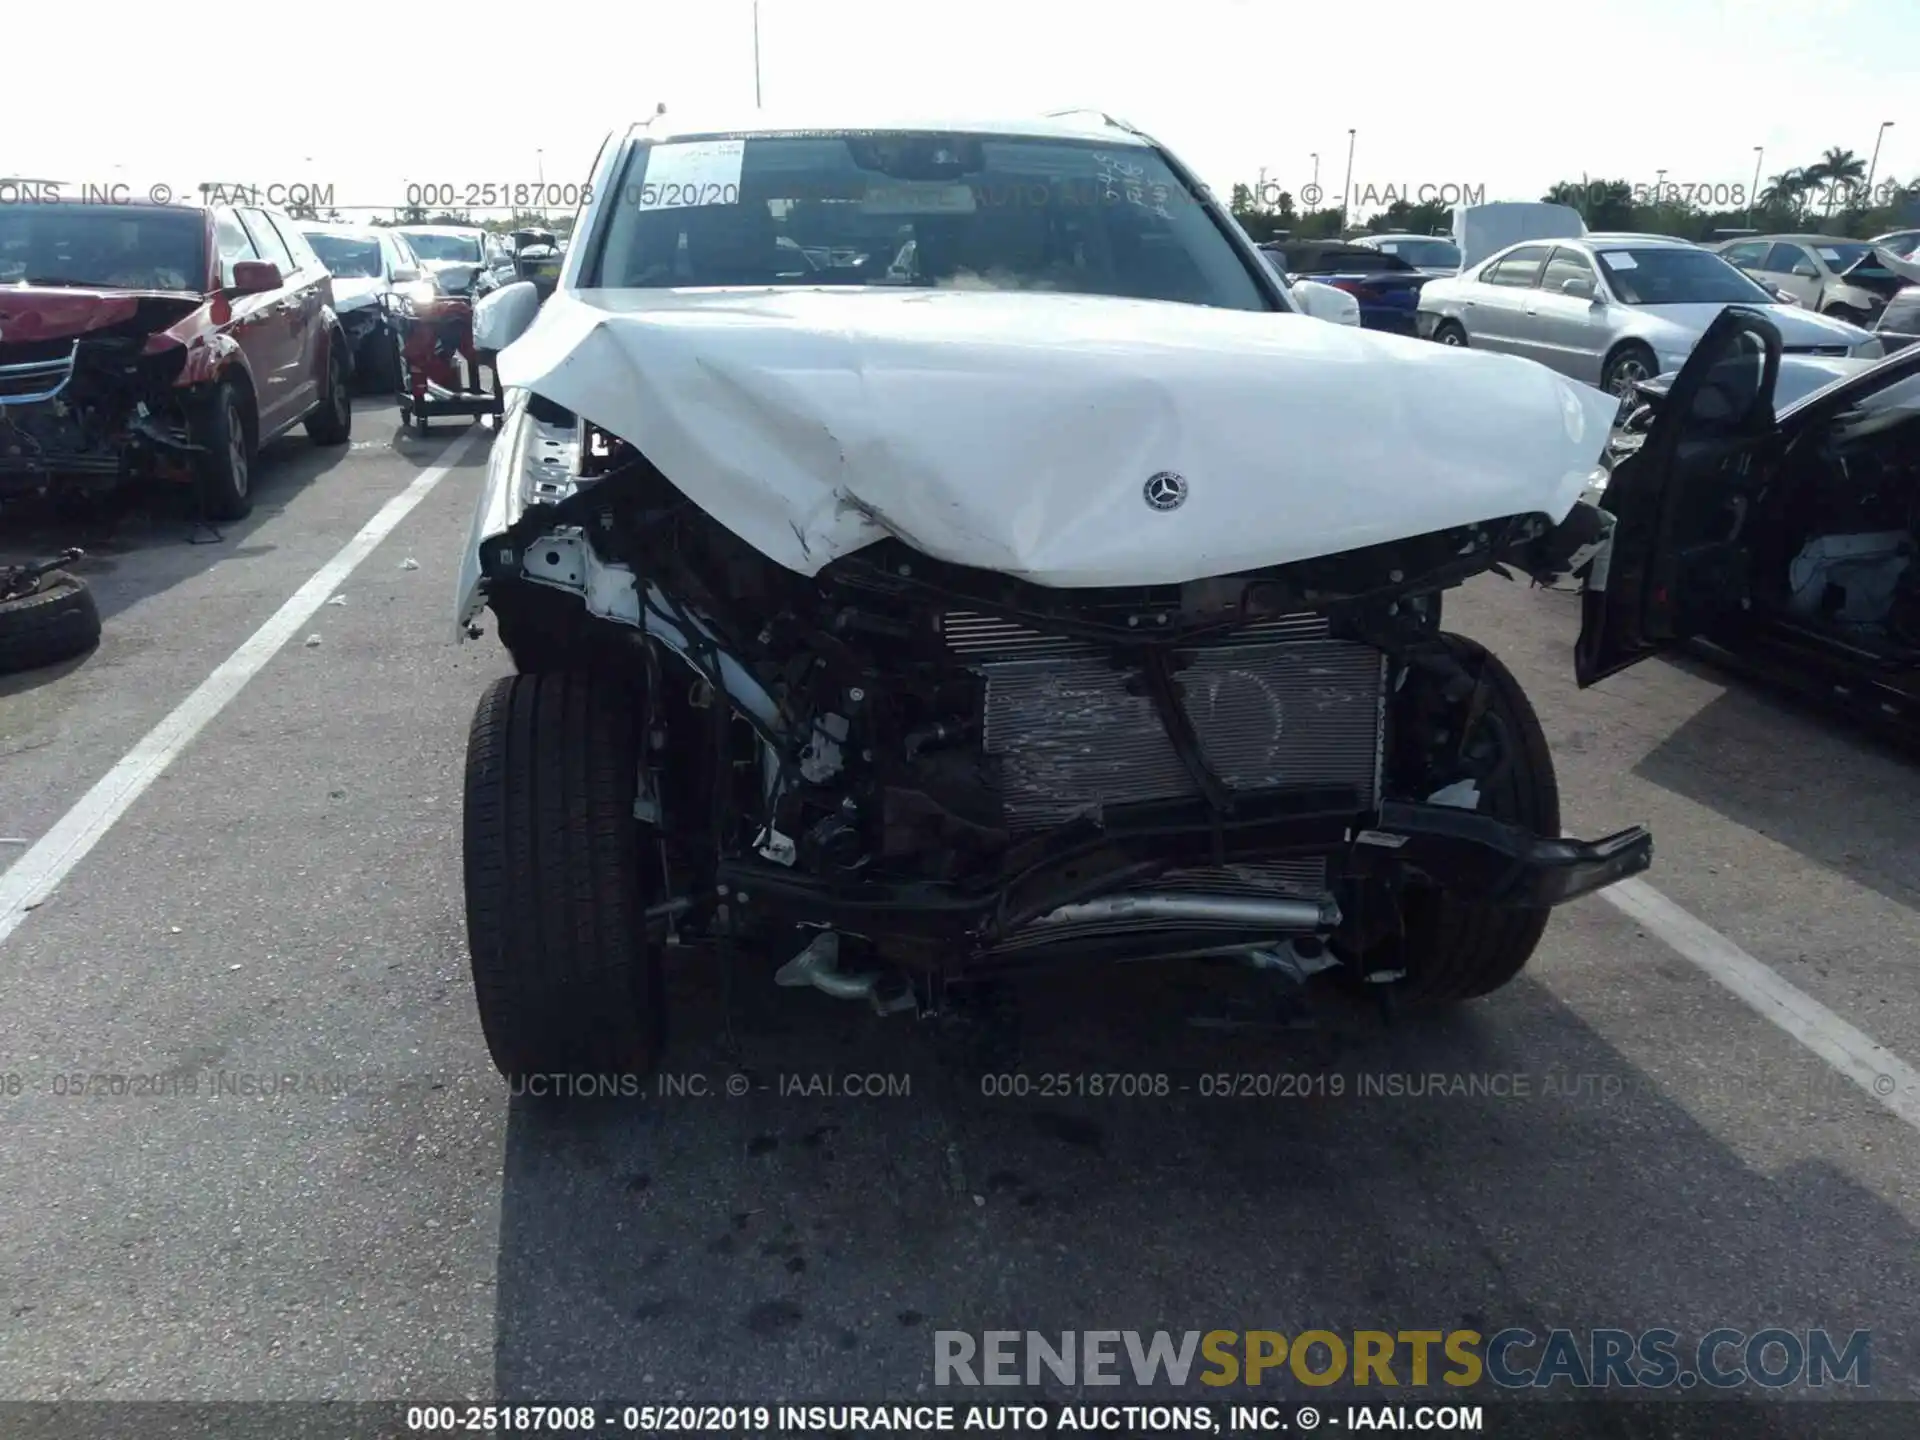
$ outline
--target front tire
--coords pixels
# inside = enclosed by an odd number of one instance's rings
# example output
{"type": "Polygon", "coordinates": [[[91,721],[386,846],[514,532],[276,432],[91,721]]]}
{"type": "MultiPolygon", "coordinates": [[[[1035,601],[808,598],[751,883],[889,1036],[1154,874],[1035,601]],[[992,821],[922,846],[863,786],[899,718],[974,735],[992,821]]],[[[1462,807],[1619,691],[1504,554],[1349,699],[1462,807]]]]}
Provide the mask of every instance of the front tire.
{"type": "Polygon", "coordinates": [[[210,398],[203,453],[198,457],[196,481],[204,515],[215,521],[236,521],[248,517],[252,508],[251,468],[255,452],[253,427],[248,399],[230,381],[221,383],[210,398]]]}
{"type": "Polygon", "coordinates": [[[343,338],[337,331],[327,342],[326,387],[316,408],[305,420],[306,432],[317,446],[336,446],[348,443],[351,433],[352,410],[349,365],[343,338]]]}
{"type": "Polygon", "coordinates": [[[1629,344],[1612,353],[1603,370],[1601,388],[1619,399],[1623,410],[1638,399],[1634,386],[1640,381],[1653,378],[1658,372],[1656,359],[1652,351],[1643,345],[1629,344]]]}
{"type": "MultiPolygon", "coordinates": [[[[1551,911],[1468,903],[1431,887],[1406,890],[1402,907],[1407,976],[1395,986],[1397,992],[1423,1005],[1442,1006],[1482,997],[1502,988],[1521,973],[1543,936],[1551,911]]],[[[1560,803],[1551,752],[1539,719],[1517,679],[1496,656],[1476,642],[1452,633],[1445,638],[1469,673],[1479,673],[1489,692],[1487,709],[1509,736],[1508,763],[1504,775],[1481,796],[1478,812],[1552,838],[1561,835],[1560,803]]]]}
{"type": "Polygon", "coordinates": [[[482,1029],[497,1069],[512,1082],[539,1076],[643,1076],[655,1068],[663,1043],[663,997],[659,953],[647,940],[643,913],[652,894],[651,830],[634,819],[640,745],[636,712],[630,693],[581,673],[505,676],[492,684],[478,705],[469,735],[464,812],[465,897],[472,970],[482,1029]]]}
{"type": "Polygon", "coordinates": [[[1433,338],[1439,344],[1457,348],[1467,348],[1468,339],[1464,328],[1457,322],[1448,320],[1435,327],[1433,338]]]}

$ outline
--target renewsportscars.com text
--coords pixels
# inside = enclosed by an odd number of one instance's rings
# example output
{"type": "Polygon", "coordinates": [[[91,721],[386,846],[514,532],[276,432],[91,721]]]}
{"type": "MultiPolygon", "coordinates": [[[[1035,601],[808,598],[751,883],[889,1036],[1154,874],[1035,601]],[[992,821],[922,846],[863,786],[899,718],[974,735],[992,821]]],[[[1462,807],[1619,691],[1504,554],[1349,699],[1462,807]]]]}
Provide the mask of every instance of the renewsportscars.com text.
{"type": "Polygon", "coordinates": [[[1504,1389],[1730,1389],[1749,1384],[1772,1390],[1793,1386],[1871,1385],[1871,1333],[1857,1329],[1841,1338],[1825,1330],[1714,1329],[1690,1344],[1672,1328],[1533,1331],[1512,1326],[1487,1335],[1471,1330],[1303,1331],[1291,1337],[1276,1331],[1151,1332],[1100,1330],[1047,1334],[1031,1331],[934,1331],[934,1377],[936,1386],[1037,1386],[1051,1380],[1072,1386],[1198,1384],[1211,1387],[1294,1382],[1309,1386],[1473,1386],[1486,1381],[1504,1389]]]}

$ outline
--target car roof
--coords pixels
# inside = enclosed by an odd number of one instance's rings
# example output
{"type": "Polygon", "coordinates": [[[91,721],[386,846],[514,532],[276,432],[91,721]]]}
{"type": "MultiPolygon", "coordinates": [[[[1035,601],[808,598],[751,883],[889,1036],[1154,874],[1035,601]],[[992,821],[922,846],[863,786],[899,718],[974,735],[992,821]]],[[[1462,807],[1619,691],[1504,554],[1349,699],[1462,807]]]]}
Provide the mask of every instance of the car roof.
{"type": "Polygon", "coordinates": [[[488,233],[483,226],[476,225],[466,226],[459,225],[407,224],[391,227],[403,233],[427,234],[457,236],[488,233]]]}
{"type": "Polygon", "coordinates": [[[805,111],[781,112],[753,111],[690,115],[684,120],[677,115],[663,115],[630,126],[628,138],[661,141],[714,135],[743,136],[787,134],[808,131],[859,131],[952,133],[1020,138],[1102,139],[1115,146],[1151,146],[1156,142],[1125,123],[1096,110],[1073,110],[1029,117],[965,118],[919,115],[877,115],[869,112],[839,113],[805,111]]]}
{"type": "Polygon", "coordinates": [[[1872,242],[1856,240],[1848,236],[1809,234],[1769,234],[1741,237],[1727,243],[1748,243],[1759,240],[1795,243],[1812,246],[1842,244],[1867,244],[1872,242]]]}
{"type": "Polygon", "coordinates": [[[1570,243],[1594,243],[1615,244],[1629,242],[1640,246],[1676,248],[1701,248],[1697,243],[1680,237],[1634,232],[1590,232],[1585,235],[1571,238],[1570,243]]]}
{"type": "Polygon", "coordinates": [[[1389,240],[1398,241],[1430,241],[1454,246],[1454,240],[1449,236],[1423,235],[1410,232],[1390,232],[1356,237],[1354,243],[1372,243],[1389,240]]]}
{"type": "Polygon", "coordinates": [[[338,223],[294,220],[294,225],[304,234],[359,239],[378,239],[381,227],[360,226],[338,223]]]}

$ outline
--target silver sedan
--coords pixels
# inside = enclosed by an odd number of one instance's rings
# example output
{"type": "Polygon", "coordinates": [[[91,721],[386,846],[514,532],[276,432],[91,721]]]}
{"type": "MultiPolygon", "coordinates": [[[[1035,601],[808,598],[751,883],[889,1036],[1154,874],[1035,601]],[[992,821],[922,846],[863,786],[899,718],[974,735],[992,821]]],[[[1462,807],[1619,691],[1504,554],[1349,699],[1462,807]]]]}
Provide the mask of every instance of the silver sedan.
{"type": "Polygon", "coordinates": [[[1454,278],[1432,279],[1420,293],[1418,323],[1420,335],[1445,344],[1490,349],[1519,355],[1625,398],[1637,382],[1679,368],[1708,326],[1729,303],[1765,310],[1790,353],[1875,358],[1882,353],[1879,340],[1858,326],[1782,304],[1721,257],[1683,240],[1656,237],[1587,235],[1577,238],[1526,241],[1502,250],[1454,278]]]}

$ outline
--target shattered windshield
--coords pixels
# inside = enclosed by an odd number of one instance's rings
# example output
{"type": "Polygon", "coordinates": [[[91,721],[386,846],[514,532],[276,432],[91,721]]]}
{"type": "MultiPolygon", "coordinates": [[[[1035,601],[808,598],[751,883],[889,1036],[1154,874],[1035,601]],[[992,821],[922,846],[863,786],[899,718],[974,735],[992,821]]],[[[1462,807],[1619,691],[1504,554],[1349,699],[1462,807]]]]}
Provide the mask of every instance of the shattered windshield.
{"type": "Polygon", "coordinates": [[[402,231],[417,256],[424,260],[443,262],[476,263],[483,259],[480,240],[475,236],[438,234],[413,230],[402,231]]]}
{"type": "Polygon", "coordinates": [[[1596,253],[1617,298],[1629,305],[1720,303],[1773,305],[1777,299],[1719,255],[1698,248],[1663,247],[1598,249],[1596,253]]]}
{"type": "Polygon", "coordinates": [[[1252,310],[1274,307],[1215,218],[1153,148],[1092,140],[906,132],[817,133],[674,142],[636,147],[617,186],[613,213],[582,283],[588,287],[640,288],[795,285],[1050,291],[1180,302],[1252,310]]]}
{"type": "Polygon", "coordinates": [[[0,284],[17,284],[187,291],[198,293],[205,287],[207,273],[205,220],[199,211],[93,204],[36,203],[0,206],[0,284]]]}
{"type": "Polygon", "coordinates": [[[378,278],[382,275],[382,260],[378,240],[370,237],[363,239],[309,231],[305,237],[331,275],[341,279],[378,278]]]}

